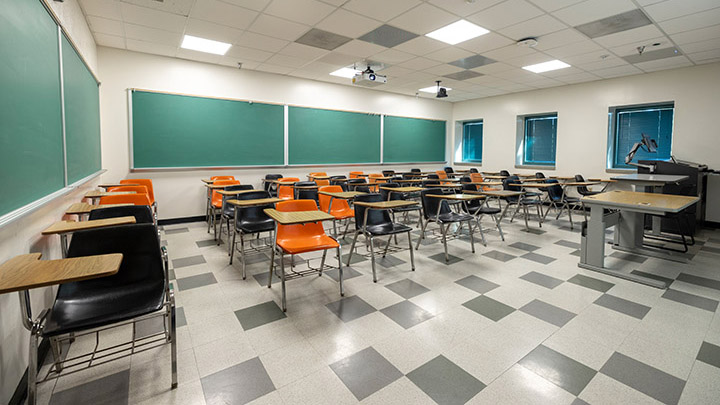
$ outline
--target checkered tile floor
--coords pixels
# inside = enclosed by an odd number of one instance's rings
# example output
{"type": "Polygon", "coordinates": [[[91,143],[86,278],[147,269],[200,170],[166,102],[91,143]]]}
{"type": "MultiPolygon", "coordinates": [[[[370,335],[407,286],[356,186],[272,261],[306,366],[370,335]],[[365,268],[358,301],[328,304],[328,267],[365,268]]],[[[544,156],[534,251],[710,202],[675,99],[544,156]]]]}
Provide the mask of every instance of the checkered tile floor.
{"type": "MultiPolygon", "coordinates": [[[[717,403],[720,396],[720,269],[720,231],[702,230],[690,264],[680,264],[608,250],[607,266],[672,281],[669,290],[660,290],[577,268],[580,235],[563,221],[550,222],[526,232],[522,223],[504,221],[505,243],[496,232],[486,232],[487,248],[478,243],[472,255],[468,238],[461,237],[449,242],[450,264],[445,264],[441,242],[425,239],[415,256],[417,271],[411,273],[409,252],[403,250],[377,262],[378,283],[372,283],[370,262],[362,245],[345,272],[346,297],[339,297],[337,269],[287,282],[288,313],[279,310],[280,289],[275,276],[272,289],[266,288],[269,260],[261,253],[247,256],[248,279],[242,280],[239,254],[229,266],[226,243],[215,246],[203,223],[168,226],[162,232],[169,251],[178,307],[179,387],[171,392],[169,348],[157,349],[41,385],[41,403],[146,404],[340,404],[351,403],[390,404],[448,404],[479,403],[500,404],[717,403]]],[[[138,334],[148,334],[163,327],[159,322],[138,325],[138,334]]],[[[125,329],[106,336],[111,341],[128,335],[125,329]]],[[[69,350],[86,348],[88,343],[78,339],[69,350]]],[[[295,257],[297,269],[303,268],[302,261],[316,256],[295,257]]],[[[328,264],[336,265],[336,259],[328,254],[328,264]]],[[[349,238],[342,242],[347,253],[349,238]]],[[[416,244],[419,231],[412,232],[416,244]]],[[[407,246],[403,235],[399,245],[407,246]]]]}

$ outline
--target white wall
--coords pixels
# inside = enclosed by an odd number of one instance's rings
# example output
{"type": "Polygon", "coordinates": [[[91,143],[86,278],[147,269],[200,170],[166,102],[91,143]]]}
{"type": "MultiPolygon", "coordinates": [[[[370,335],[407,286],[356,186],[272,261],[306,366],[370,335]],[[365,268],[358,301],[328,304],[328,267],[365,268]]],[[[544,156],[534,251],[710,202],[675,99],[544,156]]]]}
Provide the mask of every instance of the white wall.
{"type": "MultiPolygon", "coordinates": [[[[105,179],[117,180],[128,176],[129,163],[127,89],[136,88],[208,96],[223,97],[324,108],[360,111],[445,120],[450,122],[453,104],[445,102],[412,97],[340,85],[202,63],[109,48],[98,47],[99,75],[103,83],[101,87],[101,115],[103,138],[103,163],[108,172],[105,179]]],[[[205,190],[199,179],[220,174],[232,174],[244,184],[261,185],[260,180],[266,173],[279,173],[304,179],[308,173],[319,168],[300,167],[229,170],[206,170],[171,172],[149,172],[131,173],[129,177],[152,178],[161,219],[203,215],[205,207],[205,190]]],[[[357,168],[337,166],[327,168],[329,174],[345,174],[357,168]]],[[[379,171],[379,166],[363,166],[360,170],[379,171]]],[[[438,165],[432,166],[414,165],[436,169],[438,165]]],[[[211,145],[206,153],[212,153],[211,145]]],[[[404,166],[388,166],[394,168],[404,166]]]]}
{"type": "MultiPolygon", "coordinates": [[[[672,152],[678,159],[707,164],[710,168],[720,169],[720,147],[718,143],[717,115],[720,104],[720,63],[711,64],[546,89],[455,103],[453,110],[453,121],[460,121],[483,118],[484,122],[483,159],[482,169],[488,171],[498,171],[502,169],[519,172],[535,172],[529,169],[514,170],[516,145],[516,116],[526,114],[558,111],[556,170],[544,170],[545,174],[562,175],[573,175],[581,172],[585,177],[606,177],[606,162],[608,119],[608,107],[667,101],[675,101],[674,127],[672,152]]],[[[453,127],[454,136],[460,138],[462,134],[453,127]]]]}
{"type": "MultiPolygon", "coordinates": [[[[33,252],[41,252],[45,259],[60,259],[59,236],[44,237],[39,234],[43,229],[62,218],[65,210],[71,203],[78,202],[87,190],[94,188],[99,180],[95,180],[70,193],[49,203],[38,210],[6,226],[0,228],[0,264],[17,255],[33,252]]],[[[27,366],[29,333],[22,327],[19,302],[17,293],[0,294],[0,403],[8,403],[27,366]]],[[[94,41],[76,0],[65,0],[65,3],[48,2],[69,34],[70,38],[78,45],[81,53],[89,65],[96,70],[97,62],[94,41]]],[[[31,290],[34,315],[38,314],[42,309],[50,306],[54,297],[54,290],[49,288],[31,290]]]]}

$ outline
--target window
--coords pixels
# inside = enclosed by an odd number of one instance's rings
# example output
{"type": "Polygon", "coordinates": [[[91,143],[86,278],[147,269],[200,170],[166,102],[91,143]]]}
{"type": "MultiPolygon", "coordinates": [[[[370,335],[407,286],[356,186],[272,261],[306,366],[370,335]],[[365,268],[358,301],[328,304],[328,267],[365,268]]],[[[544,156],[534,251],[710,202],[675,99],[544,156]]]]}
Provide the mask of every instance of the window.
{"type": "Polygon", "coordinates": [[[527,165],[555,166],[556,150],[557,114],[550,114],[539,116],[528,116],[524,117],[524,126],[523,153],[522,164],[527,165]]]}
{"type": "Polygon", "coordinates": [[[475,121],[473,122],[467,122],[463,123],[462,132],[462,161],[467,162],[482,162],[483,123],[483,121],[475,121]]]}
{"type": "Polygon", "coordinates": [[[625,164],[625,158],[636,143],[641,141],[643,133],[658,143],[657,152],[651,153],[639,148],[632,162],[636,163],[640,160],[665,160],[670,159],[671,153],[674,107],[674,103],[657,104],[619,107],[612,107],[609,111],[610,118],[608,140],[608,168],[616,168],[621,169],[634,168],[634,166],[625,164]]]}

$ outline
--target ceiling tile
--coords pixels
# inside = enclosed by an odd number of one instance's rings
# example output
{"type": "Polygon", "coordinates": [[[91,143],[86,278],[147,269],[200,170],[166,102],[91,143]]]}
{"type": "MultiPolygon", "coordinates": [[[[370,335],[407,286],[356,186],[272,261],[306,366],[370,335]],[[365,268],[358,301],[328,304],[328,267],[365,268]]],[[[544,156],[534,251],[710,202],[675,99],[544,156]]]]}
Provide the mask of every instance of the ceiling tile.
{"type": "Polygon", "coordinates": [[[581,41],[586,40],[586,37],[573,29],[564,29],[564,30],[551,33],[552,34],[543,35],[538,38],[538,43],[535,48],[538,50],[546,50],[581,41]]]}
{"type": "Polygon", "coordinates": [[[93,16],[87,16],[86,19],[90,28],[92,32],[118,36],[124,36],[124,27],[121,21],[107,19],[105,18],[93,16]]]}
{"type": "Polygon", "coordinates": [[[176,47],[143,41],[136,40],[130,39],[126,39],[126,46],[128,50],[164,56],[172,57],[176,56],[177,51],[176,47]]]}
{"type": "Polygon", "coordinates": [[[425,55],[428,53],[447,47],[448,45],[439,41],[424,36],[420,36],[415,38],[394,47],[394,49],[420,56],[425,55]]]}
{"type": "Polygon", "coordinates": [[[638,53],[638,47],[644,47],[643,52],[658,50],[670,47],[674,47],[674,44],[665,37],[651,38],[653,39],[644,40],[629,44],[607,48],[614,54],[621,57],[636,54],[638,53]]]}
{"type": "Polygon", "coordinates": [[[125,38],[120,36],[116,36],[98,33],[94,33],[93,36],[97,45],[124,49],[126,47],[125,42],[125,38]]]}
{"type": "Polygon", "coordinates": [[[718,8],[703,12],[676,18],[662,22],[658,24],[667,34],[671,34],[717,25],[720,20],[720,7],[718,8]]]}
{"type": "Polygon", "coordinates": [[[131,24],[126,23],[124,26],[125,34],[126,38],[162,44],[178,48],[182,41],[182,34],[131,24]]]}
{"type": "Polygon", "coordinates": [[[604,69],[596,70],[591,73],[599,76],[603,78],[608,78],[639,74],[643,72],[634,66],[629,64],[627,65],[620,66],[604,69]]]}
{"type": "Polygon", "coordinates": [[[679,56],[651,61],[639,63],[635,64],[636,67],[641,69],[646,72],[656,71],[670,69],[678,68],[687,66],[691,66],[693,63],[684,55],[679,56]]]}
{"type": "Polygon", "coordinates": [[[416,71],[406,75],[406,78],[422,83],[422,87],[426,87],[432,85],[437,76],[437,75],[423,71],[416,71]]]}
{"type": "Polygon", "coordinates": [[[585,63],[578,63],[577,66],[582,69],[588,71],[595,71],[620,66],[628,65],[628,63],[622,59],[614,56],[608,56],[607,58],[599,60],[589,62],[585,63]]]}
{"type": "Polygon", "coordinates": [[[513,68],[502,72],[498,72],[492,75],[495,77],[497,77],[518,83],[526,83],[538,80],[542,77],[537,74],[518,68],[513,68]]]}
{"type": "Polygon", "coordinates": [[[424,35],[458,20],[458,17],[434,6],[427,4],[422,4],[399,16],[389,22],[389,24],[420,35],[424,35]]]}
{"type": "Polygon", "coordinates": [[[176,14],[183,16],[188,16],[192,7],[196,0],[167,0],[159,1],[137,0],[121,0],[124,2],[146,7],[165,12],[176,14]]]}
{"type": "Polygon", "coordinates": [[[586,0],[529,0],[534,4],[544,10],[550,12],[573,5],[581,2],[586,0]]]}
{"type": "Polygon", "coordinates": [[[390,1],[384,0],[351,0],[342,6],[344,8],[377,20],[383,21],[387,21],[416,6],[422,3],[418,0],[394,0],[390,1]]]}
{"type": "Polygon", "coordinates": [[[226,55],[222,57],[219,63],[224,66],[230,66],[228,67],[238,68],[238,63],[241,63],[241,69],[250,70],[254,70],[261,63],[250,61],[240,61],[237,59],[226,55]]]}
{"type": "Polygon", "coordinates": [[[476,53],[481,54],[491,50],[497,49],[514,43],[515,42],[503,36],[493,32],[487,34],[461,43],[456,45],[458,47],[476,53]]]}
{"type": "Polygon", "coordinates": [[[270,52],[276,52],[282,49],[290,43],[288,41],[275,38],[264,35],[246,31],[241,36],[236,42],[237,45],[263,50],[270,52]]]}
{"type": "Polygon", "coordinates": [[[643,41],[654,38],[661,37],[663,36],[662,32],[654,25],[648,25],[641,27],[601,37],[593,39],[595,42],[607,48],[643,41]]]}
{"type": "Polygon", "coordinates": [[[686,44],[681,47],[681,49],[685,54],[692,53],[696,53],[718,49],[720,49],[720,38],[711,39],[711,40],[692,43],[686,44]]]}
{"type": "Polygon", "coordinates": [[[310,70],[314,71],[320,75],[327,75],[339,68],[335,65],[317,61],[313,61],[302,68],[302,70],[310,70]]]}
{"type": "Polygon", "coordinates": [[[513,44],[501,48],[484,53],[484,56],[494,59],[498,61],[504,61],[509,59],[516,58],[522,56],[536,53],[536,51],[531,48],[520,46],[513,44]]]}
{"type": "Polygon", "coordinates": [[[124,22],[175,32],[183,32],[187,18],[182,16],[141,7],[126,3],[121,3],[122,16],[124,22]]]}
{"type": "Polygon", "coordinates": [[[310,29],[308,26],[294,22],[263,14],[261,14],[248,29],[249,31],[277,38],[294,41],[310,29]]]}
{"type": "Polygon", "coordinates": [[[284,75],[286,75],[292,71],[294,69],[290,67],[274,65],[265,63],[260,65],[259,65],[256,70],[272,73],[284,75]]]}
{"type": "Polygon", "coordinates": [[[333,50],[351,40],[351,38],[315,28],[313,28],[296,40],[296,42],[302,44],[327,50],[333,50]]]}
{"type": "Polygon", "coordinates": [[[298,69],[308,64],[312,60],[303,59],[291,56],[279,54],[275,54],[266,61],[265,60],[265,64],[270,64],[280,66],[285,66],[290,67],[294,69],[298,69]]]}
{"type": "Polygon", "coordinates": [[[215,23],[240,29],[246,29],[258,15],[257,12],[218,1],[214,0],[197,0],[190,14],[190,17],[215,23]]]}
{"type": "Polygon", "coordinates": [[[462,49],[451,46],[439,50],[425,55],[425,57],[439,61],[448,63],[460,59],[468,57],[473,55],[472,53],[462,49]]]}
{"type": "Polygon", "coordinates": [[[505,0],[478,0],[470,2],[464,1],[433,0],[432,0],[427,1],[459,16],[467,16],[488,8],[505,0]]]}
{"type": "Polygon", "coordinates": [[[642,10],[638,9],[634,9],[629,11],[573,27],[590,38],[596,39],[602,37],[624,32],[640,27],[653,25],[652,23],[642,10]]]}
{"type": "Polygon", "coordinates": [[[609,54],[609,52],[605,49],[598,50],[583,54],[564,57],[563,61],[573,66],[601,61],[615,57],[609,54]]]}
{"type": "Polygon", "coordinates": [[[331,6],[315,0],[274,0],[263,12],[268,14],[309,25],[314,25],[333,12],[335,8],[331,6]]]}
{"type": "Polygon", "coordinates": [[[662,59],[672,58],[676,56],[681,54],[675,47],[668,48],[643,52],[642,54],[639,53],[622,57],[626,62],[638,65],[644,62],[657,60],[662,59]]]}
{"type": "Polygon", "coordinates": [[[585,72],[574,74],[558,77],[555,79],[565,83],[572,84],[599,80],[601,78],[591,73],[585,72]]]}
{"type": "Polygon", "coordinates": [[[368,42],[386,47],[391,48],[415,38],[419,35],[387,24],[381,26],[370,32],[358,38],[359,39],[368,42]]]}
{"type": "Polygon", "coordinates": [[[317,60],[324,63],[331,64],[337,66],[347,66],[357,61],[357,57],[352,55],[348,55],[337,52],[331,52],[317,60]]]}
{"type": "Polygon", "coordinates": [[[553,15],[557,18],[571,26],[576,26],[626,12],[637,8],[631,0],[588,0],[586,1],[554,12],[553,15]]]}
{"type": "Polygon", "coordinates": [[[283,48],[279,53],[285,55],[294,56],[302,59],[311,60],[317,59],[330,53],[329,51],[315,47],[311,46],[304,45],[299,43],[290,43],[287,47],[283,48]]]}
{"type": "Polygon", "coordinates": [[[499,62],[491,64],[472,69],[474,71],[488,75],[507,70],[515,68],[514,67],[504,63],[499,62]]]}
{"type": "Polygon", "coordinates": [[[234,28],[223,25],[215,24],[207,21],[190,18],[189,17],[185,31],[185,34],[208,39],[229,43],[236,43],[242,34],[242,31],[234,28]]]}
{"type": "Polygon", "coordinates": [[[240,61],[244,62],[248,61],[259,62],[264,62],[272,56],[273,56],[273,53],[251,48],[249,48],[237,45],[233,45],[228,51],[226,55],[234,58],[240,61]]]}
{"type": "Polygon", "coordinates": [[[542,76],[558,80],[562,77],[576,74],[585,73],[583,70],[577,67],[572,66],[570,67],[541,73],[542,76]]]}
{"type": "Polygon", "coordinates": [[[221,0],[221,1],[242,7],[257,11],[261,11],[269,4],[271,0],[221,0]]]}
{"type": "Polygon", "coordinates": [[[694,42],[698,42],[712,39],[720,37],[720,25],[713,26],[676,34],[670,35],[671,38],[676,44],[681,45],[694,42]]]}
{"type": "Polygon", "coordinates": [[[690,1],[684,0],[670,0],[647,6],[644,10],[656,21],[663,21],[711,9],[716,8],[720,5],[717,0],[694,0],[690,1]]]}
{"type": "Polygon", "coordinates": [[[86,16],[92,15],[117,20],[122,20],[122,15],[120,5],[118,2],[111,0],[80,0],[80,5],[83,11],[86,16]]]}
{"type": "Polygon", "coordinates": [[[548,15],[543,15],[529,20],[500,30],[499,33],[516,41],[528,37],[539,37],[543,35],[569,28],[567,26],[556,19],[548,15]]]}
{"type": "Polygon", "coordinates": [[[335,50],[340,53],[350,55],[361,58],[364,58],[377,53],[381,52],[387,48],[381,46],[358,40],[353,40],[345,44],[335,50]]]}
{"type": "Polygon", "coordinates": [[[450,64],[456,66],[466,69],[470,69],[497,62],[495,60],[485,57],[481,55],[476,55],[464,58],[450,62],[450,64]]]}
{"type": "Polygon", "coordinates": [[[466,80],[477,77],[482,76],[482,74],[471,70],[466,70],[446,75],[445,76],[445,77],[456,80],[466,80]]]}
{"type": "Polygon", "coordinates": [[[428,73],[437,75],[442,76],[449,74],[463,71],[464,69],[454,66],[447,64],[442,64],[423,70],[428,73]]]}
{"type": "Polygon", "coordinates": [[[542,15],[543,11],[523,0],[509,0],[472,15],[466,19],[477,24],[484,28],[492,30],[498,30],[538,16],[542,15]]]}
{"type": "Polygon", "coordinates": [[[412,70],[408,69],[398,66],[391,66],[382,70],[380,73],[389,77],[393,77],[392,84],[395,84],[397,80],[394,78],[400,78],[412,72],[412,70]]]}
{"type": "Polygon", "coordinates": [[[695,53],[688,55],[694,62],[699,63],[705,63],[714,62],[720,59],[720,49],[717,49],[709,51],[695,53]]]}
{"type": "Polygon", "coordinates": [[[411,54],[399,51],[395,49],[388,49],[384,51],[374,55],[372,55],[371,60],[381,62],[392,65],[408,61],[409,60],[415,58],[415,56],[411,54]]]}
{"type": "Polygon", "coordinates": [[[177,52],[176,57],[196,61],[209,63],[216,64],[223,58],[219,55],[208,54],[210,53],[201,52],[185,49],[179,49],[177,52]]]}
{"type": "Polygon", "coordinates": [[[574,43],[544,51],[546,53],[559,59],[569,56],[579,55],[593,51],[604,49],[594,42],[590,40],[586,40],[584,41],[576,42],[574,43]]]}
{"type": "Polygon", "coordinates": [[[505,60],[504,62],[512,66],[521,67],[547,62],[552,60],[552,57],[538,52],[534,52],[536,53],[524,55],[519,57],[505,60]]]}
{"type": "Polygon", "coordinates": [[[413,70],[424,70],[431,67],[439,65],[441,62],[433,60],[420,57],[415,58],[399,64],[397,65],[413,70]]]}
{"type": "Polygon", "coordinates": [[[376,20],[368,18],[341,8],[339,8],[315,26],[317,28],[332,32],[352,38],[356,38],[380,26],[382,23],[376,20]]]}

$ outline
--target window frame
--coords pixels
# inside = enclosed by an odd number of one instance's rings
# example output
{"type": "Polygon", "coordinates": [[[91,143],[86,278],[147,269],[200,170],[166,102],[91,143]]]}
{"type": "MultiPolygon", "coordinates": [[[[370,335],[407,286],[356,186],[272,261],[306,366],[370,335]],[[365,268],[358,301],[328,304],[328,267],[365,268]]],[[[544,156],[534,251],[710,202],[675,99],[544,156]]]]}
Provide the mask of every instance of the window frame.
{"type": "Polygon", "coordinates": [[[674,140],[675,101],[669,101],[646,103],[628,105],[610,106],[608,109],[608,128],[607,139],[606,172],[633,172],[638,170],[634,167],[615,166],[615,159],[617,150],[618,134],[618,113],[623,112],[649,110],[672,106],[673,114],[670,139],[671,140],[670,153],[672,157],[672,147],[674,140]]]}
{"type": "Polygon", "coordinates": [[[553,170],[557,164],[557,155],[559,115],[557,111],[550,112],[526,114],[517,116],[516,127],[516,157],[515,168],[521,168],[553,170]],[[552,117],[556,120],[554,137],[555,143],[555,153],[552,162],[545,163],[526,160],[527,136],[527,119],[548,118],[552,117]]]}
{"type": "Polygon", "coordinates": [[[475,120],[463,121],[461,124],[461,142],[460,146],[461,150],[461,161],[467,163],[472,163],[481,164],[483,159],[482,158],[483,153],[484,133],[484,119],[477,119],[475,120]],[[481,124],[482,128],[482,132],[480,138],[480,159],[472,159],[466,158],[465,152],[466,138],[466,134],[465,129],[467,124],[481,124]]]}

